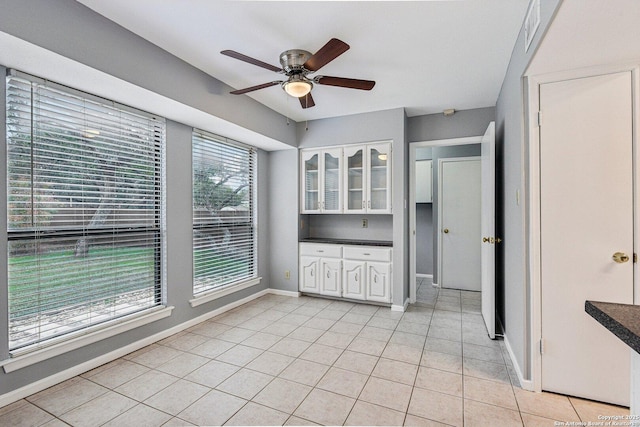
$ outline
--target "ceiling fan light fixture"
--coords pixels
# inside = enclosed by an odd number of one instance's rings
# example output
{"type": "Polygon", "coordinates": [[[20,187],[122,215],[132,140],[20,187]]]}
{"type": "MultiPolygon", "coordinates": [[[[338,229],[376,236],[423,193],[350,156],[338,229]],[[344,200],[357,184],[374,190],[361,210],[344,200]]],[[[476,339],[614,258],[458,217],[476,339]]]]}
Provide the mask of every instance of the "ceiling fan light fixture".
{"type": "Polygon", "coordinates": [[[290,96],[298,98],[305,96],[311,91],[313,85],[310,81],[299,76],[292,76],[289,80],[283,83],[283,88],[290,96]]]}

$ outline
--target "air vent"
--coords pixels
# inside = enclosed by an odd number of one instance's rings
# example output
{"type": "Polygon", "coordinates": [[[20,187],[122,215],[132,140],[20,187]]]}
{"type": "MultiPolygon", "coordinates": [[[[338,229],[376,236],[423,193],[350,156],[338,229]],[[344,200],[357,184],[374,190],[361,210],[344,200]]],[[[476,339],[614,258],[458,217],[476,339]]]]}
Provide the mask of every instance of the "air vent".
{"type": "Polygon", "coordinates": [[[527,52],[530,46],[536,32],[540,24],[540,0],[531,0],[524,23],[525,48],[525,52],[527,52]]]}

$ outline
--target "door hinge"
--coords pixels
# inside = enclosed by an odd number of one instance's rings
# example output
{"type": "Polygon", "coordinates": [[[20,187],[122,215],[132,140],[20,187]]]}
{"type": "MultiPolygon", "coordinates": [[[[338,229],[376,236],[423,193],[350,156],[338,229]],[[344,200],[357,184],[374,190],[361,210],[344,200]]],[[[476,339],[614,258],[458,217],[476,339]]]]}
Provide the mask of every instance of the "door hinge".
{"type": "Polygon", "coordinates": [[[537,122],[538,126],[541,126],[542,122],[542,111],[538,111],[537,116],[537,122]]]}
{"type": "Polygon", "coordinates": [[[637,263],[637,253],[633,253],[633,263],[637,263]]]}
{"type": "Polygon", "coordinates": [[[544,340],[542,339],[540,339],[539,344],[539,350],[541,355],[544,354],[544,340]]]}

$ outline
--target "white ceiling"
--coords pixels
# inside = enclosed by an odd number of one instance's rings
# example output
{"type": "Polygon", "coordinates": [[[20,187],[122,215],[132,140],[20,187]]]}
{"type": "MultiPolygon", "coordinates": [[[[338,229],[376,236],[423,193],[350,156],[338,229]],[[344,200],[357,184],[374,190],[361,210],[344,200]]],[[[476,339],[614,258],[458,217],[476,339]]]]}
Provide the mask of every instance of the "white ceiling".
{"type": "Polygon", "coordinates": [[[334,36],[350,44],[351,49],[314,74],[374,80],[377,84],[371,92],[317,85],[312,91],[316,106],[305,111],[277,85],[248,95],[268,107],[297,121],[309,120],[404,107],[409,116],[436,113],[448,108],[462,110],[495,105],[513,47],[526,12],[528,0],[371,1],[329,2],[307,1],[116,0],[77,0],[94,10],[236,89],[282,79],[279,74],[221,55],[220,50],[231,49],[279,67],[279,54],[284,50],[297,48],[315,52],[334,36]]]}

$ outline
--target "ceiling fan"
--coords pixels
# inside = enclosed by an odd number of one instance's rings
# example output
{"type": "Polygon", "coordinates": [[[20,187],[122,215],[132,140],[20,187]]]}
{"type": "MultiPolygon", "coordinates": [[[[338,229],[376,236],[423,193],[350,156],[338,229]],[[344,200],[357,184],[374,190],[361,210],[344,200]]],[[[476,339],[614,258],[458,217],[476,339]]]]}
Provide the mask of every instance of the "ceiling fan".
{"type": "Polygon", "coordinates": [[[280,84],[288,94],[299,99],[302,107],[307,108],[313,107],[315,103],[310,93],[314,84],[326,85],[363,90],[371,90],[375,85],[375,81],[326,76],[318,76],[312,77],[308,76],[321,68],[348,50],[350,46],[339,39],[333,38],[314,54],[304,50],[297,49],[287,50],[280,54],[281,68],[272,65],[231,50],[222,50],[221,54],[285,75],[289,79],[270,82],[230,92],[232,94],[238,95],[280,84]]]}

